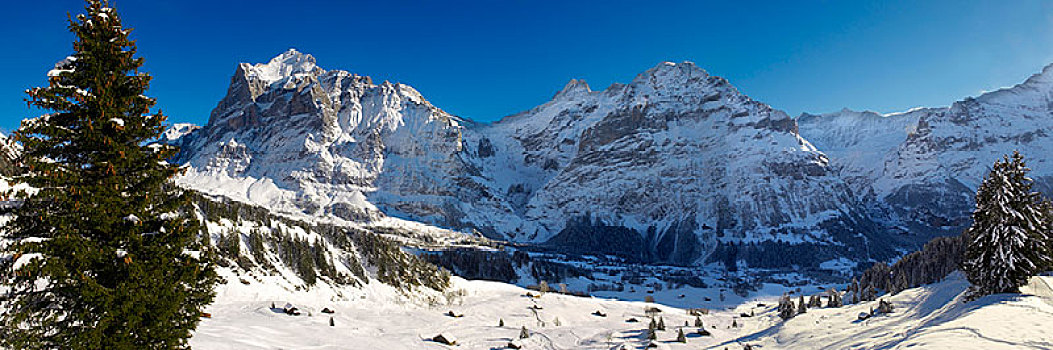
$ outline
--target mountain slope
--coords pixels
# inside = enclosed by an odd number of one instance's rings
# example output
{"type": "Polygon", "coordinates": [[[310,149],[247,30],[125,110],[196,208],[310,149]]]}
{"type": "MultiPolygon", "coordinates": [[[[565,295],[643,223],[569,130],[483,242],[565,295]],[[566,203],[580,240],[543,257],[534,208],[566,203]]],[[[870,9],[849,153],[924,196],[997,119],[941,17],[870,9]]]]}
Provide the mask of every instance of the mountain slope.
{"type": "Polygon", "coordinates": [[[493,186],[519,196],[512,204],[526,221],[538,225],[513,239],[543,242],[553,238],[564,247],[600,249],[611,240],[598,240],[590,248],[588,236],[605,233],[579,226],[583,222],[632,229],[643,239],[658,260],[688,264],[717,250],[724,243],[762,242],[815,243],[846,247],[856,256],[865,255],[866,238],[878,236],[842,180],[830,172],[825,156],[797,134],[797,124],[785,114],[742,95],[724,79],[710,75],[688,61],[680,64],[663,63],[641,74],[628,84],[616,84],[603,91],[591,91],[583,81],[572,81],[547,104],[477,129],[482,144],[492,145],[498,155],[479,160],[479,168],[491,176],[493,186]]]}
{"type": "Polygon", "coordinates": [[[1053,164],[1045,158],[1053,149],[1053,64],[1021,84],[957,102],[948,107],[919,109],[904,113],[881,116],[873,113],[845,111],[819,116],[804,115],[799,118],[802,136],[812,140],[831,157],[831,162],[849,182],[856,194],[883,207],[890,221],[903,225],[911,232],[923,233],[921,240],[933,235],[956,233],[969,223],[969,216],[973,208],[973,194],[994,161],[1015,150],[1022,151],[1032,169],[1037,188],[1048,194],[1053,194],[1053,164]]]}
{"type": "Polygon", "coordinates": [[[478,191],[471,177],[472,170],[460,158],[463,122],[431,105],[417,91],[406,85],[389,83],[373,84],[371,79],[342,71],[326,71],[317,67],[312,56],[291,50],[264,64],[240,64],[233,78],[227,95],[214,110],[208,124],[176,141],[185,149],[179,160],[190,165],[190,173],[181,183],[189,187],[263,205],[281,212],[340,218],[350,222],[372,221],[383,217],[382,211],[452,227],[465,227],[458,219],[467,198],[488,197],[487,193],[478,191]]]}

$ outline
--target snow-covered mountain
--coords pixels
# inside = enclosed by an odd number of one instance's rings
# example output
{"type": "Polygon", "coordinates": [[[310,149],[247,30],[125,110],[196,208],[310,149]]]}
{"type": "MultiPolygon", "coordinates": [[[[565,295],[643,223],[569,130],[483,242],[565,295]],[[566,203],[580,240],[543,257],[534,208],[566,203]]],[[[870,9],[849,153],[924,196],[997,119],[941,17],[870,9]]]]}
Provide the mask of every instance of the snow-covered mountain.
{"type": "Polygon", "coordinates": [[[178,140],[184,151],[180,160],[190,164],[190,173],[182,182],[190,187],[263,205],[281,212],[333,217],[359,222],[377,219],[383,215],[374,204],[384,206],[386,211],[452,227],[466,226],[457,221],[464,197],[489,196],[474,184],[473,171],[462,159],[464,122],[431,105],[414,89],[406,85],[387,82],[375,85],[369,78],[342,71],[327,71],[317,67],[312,56],[291,50],[264,64],[241,64],[236,71],[227,94],[213,112],[207,125],[178,140]]]}
{"type": "Polygon", "coordinates": [[[798,120],[803,135],[829,156],[833,165],[861,199],[880,207],[888,222],[900,224],[909,232],[933,234],[956,234],[969,223],[975,190],[995,160],[1015,150],[1021,151],[1032,169],[1036,188],[1053,195],[1053,163],[1046,159],[1053,149],[1053,64],[1018,85],[958,101],[946,108],[928,108],[887,115],[846,110],[824,115],[802,115],[798,120]]]}
{"type": "Polygon", "coordinates": [[[859,197],[828,163],[827,157],[798,134],[796,120],[740,93],[723,78],[711,76],[691,63],[663,63],[637,76],[632,82],[593,92],[583,81],[572,81],[548,103],[491,124],[476,123],[453,116],[432,105],[410,86],[387,82],[376,84],[369,78],[343,71],[319,69],[312,56],[291,50],[264,64],[240,64],[226,96],[213,111],[208,124],[173,141],[184,147],[179,160],[189,165],[188,174],[179,181],[185,186],[297,215],[343,219],[350,222],[373,221],[393,216],[515,241],[542,243],[579,252],[603,252],[646,260],[688,264],[734,257],[765,266],[766,256],[792,256],[772,263],[810,265],[843,256],[861,259],[890,257],[893,251],[882,228],[871,221],[859,197]]]}
{"type": "MultiPolygon", "coordinates": [[[[572,81],[550,101],[531,110],[474,129],[478,143],[494,149],[492,157],[479,157],[478,166],[489,178],[494,191],[512,194],[510,201],[520,219],[537,225],[510,237],[517,240],[546,241],[563,246],[610,252],[644,246],[657,260],[684,263],[722,251],[725,243],[779,242],[777,249],[800,242],[846,248],[838,253],[865,257],[866,239],[877,242],[877,233],[844,182],[829,170],[826,157],[798,135],[795,121],[783,113],[740,93],[723,78],[713,76],[691,63],[664,63],[644,72],[628,84],[615,84],[602,91],[593,91],[582,81],[572,81]]],[[[505,232],[518,232],[518,228],[506,228],[505,232]]]]}
{"type": "MultiPolygon", "coordinates": [[[[462,230],[476,230],[492,237],[551,244],[588,251],[624,253],[647,260],[692,263],[739,249],[725,249],[728,243],[767,243],[766,248],[742,252],[746,256],[802,244],[824,248],[811,262],[843,255],[866,258],[869,246],[882,242],[883,232],[871,222],[846,183],[828,168],[826,157],[798,135],[795,120],[740,93],[724,79],[712,76],[690,63],[661,63],[627,84],[616,84],[603,91],[592,91],[583,81],[572,81],[548,103],[488,125],[455,118],[432,105],[410,86],[386,82],[376,85],[368,77],[318,68],[312,56],[291,50],[264,64],[240,64],[227,94],[214,111],[207,125],[178,140],[185,150],[179,159],[190,164],[190,173],[180,181],[188,187],[262,205],[289,213],[338,217],[351,221],[374,220],[391,215],[462,230]]],[[[891,251],[883,242],[869,252],[881,258],[891,251]]]]}

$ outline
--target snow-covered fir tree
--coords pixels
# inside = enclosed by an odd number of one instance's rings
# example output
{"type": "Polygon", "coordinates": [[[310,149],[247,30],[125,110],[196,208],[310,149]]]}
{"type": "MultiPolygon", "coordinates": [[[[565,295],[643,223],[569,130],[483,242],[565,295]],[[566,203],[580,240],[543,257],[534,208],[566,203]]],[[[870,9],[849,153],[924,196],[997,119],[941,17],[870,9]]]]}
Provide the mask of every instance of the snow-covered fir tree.
{"type": "Polygon", "coordinates": [[[1012,156],[1004,156],[1002,160],[996,162],[978,189],[976,196],[977,205],[973,215],[973,223],[964,233],[968,243],[962,268],[971,284],[971,294],[973,298],[989,294],[1018,292],[1020,286],[1026,284],[1027,279],[1050,265],[1049,238],[1052,227],[1050,220],[1050,203],[1032,190],[1032,180],[1026,175],[1029,171],[1020,152],[1014,152],[1012,156]]]}

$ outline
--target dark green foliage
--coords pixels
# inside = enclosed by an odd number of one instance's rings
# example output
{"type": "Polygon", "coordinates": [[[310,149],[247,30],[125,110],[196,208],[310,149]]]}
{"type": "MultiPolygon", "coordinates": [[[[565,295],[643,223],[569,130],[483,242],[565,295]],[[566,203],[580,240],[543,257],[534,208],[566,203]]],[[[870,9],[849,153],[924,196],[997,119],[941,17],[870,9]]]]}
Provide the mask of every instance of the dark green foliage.
{"type": "Polygon", "coordinates": [[[812,308],[817,308],[822,307],[821,298],[819,295],[812,295],[809,299],[809,301],[807,307],[812,308]]]}
{"type": "Polygon", "coordinates": [[[376,276],[380,282],[394,286],[400,289],[411,289],[418,286],[439,290],[444,290],[449,287],[450,273],[427,262],[417,256],[404,252],[396,242],[373,233],[360,232],[350,235],[355,245],[366,258],[370,265],[376,268],[376,276]]]}
{"type": "Polygon", "coordinates": [[[346,254],[341,262],[359,279],[353,279],[338,272],[326,248],[328,243],[348,251],[353,251],[353,247],[344,229],[328,226],[311,226],[301,222],[274,215],[264,208],[225,199],[214,199],[197,193],[189,192],[194,205],[202,211],[207,221],[217,222],[224,219],[234,222],[254,222],[260,225],[272,225],[271,229],[255,228],[250,231],[246,240],[248,255],[240,254],[241,235],[236,232],[218,233],[217,249],[221,258],[220,265],[231,266],[227,261],[232,261],[243,270],[248,270],[258,265],[266,271],[276,271],[275,267],[266,254],[268,250],[273,251],[280,263],[296,273],[309,286],[314,285],[321,276],[334,283],[358,285],[358,281],[368,281],[364,271],[354,254],[346,254]],[[301,228],[308,234],[316,233],[325,239],[311,242],[304,238],[295,238],[287,228],[301,228]],[[237,236],[237,242],[231,241],[237,236]]]}
{"type": "Polygon", "coordinates": [[[241,240],[238,233],[235,231],[227,231],[229,232],[219,234],[218,242],[216,242],[216,246],[221,255],[235,257],[239,255],[240,251],[240,244],[241,240]]]}
{"type": "Polygon", "coordinates": [[[973,214],[973,224],[963,233],[968,243],[962,268],[972,286],[972,296],[978,296],[999,293],[1015,293],[1027,282],[1028,278],[1049,267],[1051,262],[1049,242],[1053,224],[1051,217],[1051,204],[1038,193],[1032,191],[1033,181],[1026,175],[1030,171],[1019,152],[1014,152],[1012,156],[1004,156],[1001,161],[997,161],[978,189],[976,196],[977,206],[973,214]]]}
{"type": "Polygon", "coordinates": [[[605,254],[621,257],[634,262],[647,262],[654,259],[653,253],[643,235],[635,230],[619,226],[610,226],[597,219],[592,219],[589,215],[569,220],[563,230],[548,240],[545,244],[564,253],[581,254],[605,254]]]}
{"type": "Polygon", "coordinates": [[[797,313],[797,309],[792,301],[788,295],[783,295],[780,300],[778,307],[778,316],[784,320],[792,319],[797,313]]]}
{"type": "Polygon", "coordinates": [[[535,280],[551,281],[554,283],[558,283],[570,278],[589,275],[588,271],[579,267],[569,264],[546,260],[534,260],[531,264],[530,273],[535,280]]]}
{"type": "Polygon", "coordinates": [[[676,341],[682,343],[686,343],[687,341],[686,336],[684,333],[682,328],[677,330],[679,331],[678,332],[676,341]]]}
{"type": "Polygon", "coordinates": [[[852,282],[849,286],[849,289],[852,295],[851,298],[851,304],[858,304],[860,301],[861,289],[858,280],[853,278],[852,282]]]}
{"type": "Polygon", "coordinates": [[[249,249],[255,262],[267,270],[270,271],[274,270],[273,266],[266,258],[266,247],[264,241],[264,236],[260,229],[255,229],[250,232],[248,239],[249,249]]]}
{"type": "Polygon", "coordinates": [[[876,263],[862,274],[859,280],[862,291],[862,300],[873,300],[876,296],[878,290],[895,294],[906,289],[940,281],[952,272],[957,270],[964,258],[965,242],[962,236],[936,238],[925,244],[922,250],[908,254],[890,266],[882,262],[876,263]]]}
{"type": "Polygon", "coordinates": [[[184,252],[200,250],[199,223],[185,211],[188,198],[173,186],[166,185],[180,168],[163,161],[176,153],[175,147],[147,144],[161,135],[166,117],[159,113],[149,114],[155,100],[144,96],[151,77],[138,71],[143,62],[116,12],[97,0],[89,0],[86,13],[70,19],[69,28],[76,36],[72,58],[60,64],[46,87],[29,89],[28,103],[52,113],[25,122],[13,137],[25,147],[16,179],[40,190],[34,196],[18,195],[25,200],[10,212],[15,216],[5,229],[15,243],[4,248],[18,261],[40,256],[19,268],[7,262],[1,283],[10,287],[3,309],[0,345],[17,349],[163,349],[186,348],[189,335],[199,322],[200,310],[212,301],[215,278],[207,250],[199,255],[184,252]]]}
{"type": "Polygon", "coordinates": [[[518,277],[512,263],[511,256],[505,251],[491,251],[467,248],[460,248],[423,255],[425,259],[430,262],[452,271],[463,278],[475,280],[490,280],[511,283],[516,281],[518,277]]]}

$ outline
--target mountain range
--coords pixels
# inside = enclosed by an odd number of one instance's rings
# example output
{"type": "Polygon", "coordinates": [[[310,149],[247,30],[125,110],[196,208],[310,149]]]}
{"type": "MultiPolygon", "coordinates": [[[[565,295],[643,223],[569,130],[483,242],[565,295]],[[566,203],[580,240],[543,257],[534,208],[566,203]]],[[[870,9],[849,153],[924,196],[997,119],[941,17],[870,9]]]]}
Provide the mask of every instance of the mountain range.
{"type": "Polygon", "coordinates": [[[689,265],[739,260],[756,267],[815,266],[841,257],[854,261],[887,260],[938,235],[956,234],[969,223],[973,192],[992,162],[1017,148],[1029,157],[1039,189],[1053,190],[1053,168],[1042,159],[1053,144],[1048,130],[1053,124],[1053,68],[1048,67],[1020,85],[960,101],[945,108],[928,108],[887,115],[846,110],[830,114],[791,116],[742,94],[725,79],[711,75],[691,62],[661,63],[625,83],[594,91],[584,81],[572,80],[547,103],[491,123],[477,122],[443,112],[410,86],[318,67],[314,57],[291,49],[264,64],[239,64],[228,88],[205,126],[174,125],[164,139],[183,148],[176,160],[187,165],[187,173],[177,181],[187,188],[261,206],[281,214],[339,223],[378,222],[394,218],[574,253],[612,255],[635,261],[689,265]]]}

